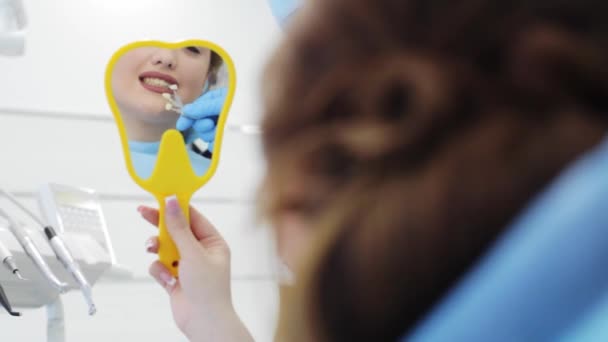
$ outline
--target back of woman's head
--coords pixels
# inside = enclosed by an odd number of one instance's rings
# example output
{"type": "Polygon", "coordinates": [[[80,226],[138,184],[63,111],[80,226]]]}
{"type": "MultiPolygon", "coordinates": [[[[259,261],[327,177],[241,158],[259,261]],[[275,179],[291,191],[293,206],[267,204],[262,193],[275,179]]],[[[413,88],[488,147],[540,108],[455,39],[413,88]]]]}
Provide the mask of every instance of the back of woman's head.
{"type": "Polygon", "coordinates": [[[316,0],[304,7],[268,68],[265,91],[266,114],[263,125],[268,172],[263,192],[265,208],[272,217],[288,210],[302,213],[316,230],[315,250],[295,289],[286,292],[279,337],[286,340],[392,340],[409,330],[445,293],[465,273],[529,200],[569,163],[600,140],[608,126],[608,23],[604,16],[608,5],[605,1],[539,0],[494,1],[408,0],[316,0]]]}

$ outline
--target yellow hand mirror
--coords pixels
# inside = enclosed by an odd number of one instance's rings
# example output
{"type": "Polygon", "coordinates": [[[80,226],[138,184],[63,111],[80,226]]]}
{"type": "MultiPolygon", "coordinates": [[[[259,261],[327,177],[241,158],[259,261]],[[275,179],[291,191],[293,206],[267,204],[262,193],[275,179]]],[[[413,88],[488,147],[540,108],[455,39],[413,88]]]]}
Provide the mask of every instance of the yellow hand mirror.
{"type": "Polygon", "coordinates": [[[193,194],[212,177],[218,165],[224,127],[236,86],[236,77],[233,62],[225,51],[213,43],[201,40],[189,40],[176,43],[168,43],[157,41],[141,41],[126,45],[114,53],[107,67],[105,75],[105,86],[106,96],[119,130],[125,161],[130,175],[138,185],[155,196],[159,204],[160,217],[159,228],[159,259],[174,275],[178,275],[179,254],[167,231],[164,217],[166,197],[175,195],[189,221],[189,202],[193,194]]]}

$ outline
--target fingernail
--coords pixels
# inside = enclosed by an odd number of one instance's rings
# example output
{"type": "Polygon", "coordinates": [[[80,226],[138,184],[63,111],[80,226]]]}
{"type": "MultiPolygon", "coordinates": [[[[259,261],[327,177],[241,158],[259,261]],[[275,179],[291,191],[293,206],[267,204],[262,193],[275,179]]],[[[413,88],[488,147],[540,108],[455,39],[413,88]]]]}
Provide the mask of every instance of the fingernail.
{"type": "Polygon", "coordinates": [[[180,210],[179,204],[175,195],[171,196],[169,196],[165,198],[166,204],[166,210],[168,215],[175,216],[179,215],[181,208],[180,210]]]}
{"type": "Polygon", "coordinates": [[[170,287],[174,287],[177,281],[175,277],[174,277],[168,273],[164,272],[161,272],[159,276],[160,276],[161,280],[165,283],[166,286],[170,287]]]}
{"type": "Polygon", "coordinates": [[[149,252],[150,252],[152,247],[154,247],[155,243],[154,238],[149,238],[145,243],[146,250],[149,252]]]}
{"type": "Polygon", "coordinates": [[[144,208],[143,206],[139,206],[138,205],[137,210],[140,214],[143,212],[144,208]]]}

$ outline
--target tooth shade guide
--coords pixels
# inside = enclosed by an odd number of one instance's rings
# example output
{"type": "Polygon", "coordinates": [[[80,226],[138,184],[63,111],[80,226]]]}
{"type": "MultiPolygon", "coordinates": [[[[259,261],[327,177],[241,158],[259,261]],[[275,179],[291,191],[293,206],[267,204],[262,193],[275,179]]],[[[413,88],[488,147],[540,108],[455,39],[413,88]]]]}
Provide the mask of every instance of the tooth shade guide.
{"type": "Polygon", "coordinates": [[[173,111],[181,115],[182,114],[180,108],[176,108],[176,107],[169,103],[168,102],[165,106],[165,109],[169,111],[173,111]]]}
{"type": "Polygon", "coordinates": [[[172,97],[170,100],[173,105],[180,108],[183,107],[183,103],[182,103],[181,99],[177,93],[177,85],[172,85],[175,87],[170,89],[172,89],[172,97]]]}
{"type": "Polygon", "coordinates": [[[182,107],[181,104],[176,101],[175,100],[172,96],[164,96],[169,94],[162,94],[164,98],[168,101],[168,103],[177,108],[181,108],[182,107]]]}

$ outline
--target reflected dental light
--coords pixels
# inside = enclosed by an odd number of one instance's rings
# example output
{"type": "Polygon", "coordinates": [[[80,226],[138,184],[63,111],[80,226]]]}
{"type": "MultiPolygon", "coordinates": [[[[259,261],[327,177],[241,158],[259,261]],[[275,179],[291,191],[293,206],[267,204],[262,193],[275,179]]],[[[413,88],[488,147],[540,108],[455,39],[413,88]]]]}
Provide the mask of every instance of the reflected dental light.
{"type": "Polygon", "coordinates": [[[257,125],[241,125],[240,128],[241,132],[245,134],[257,135],[262,133],[261,128],[257,125]]]}
{"type": "Polygon", "coordinates": [[[232,125],[228,125],[229,129],[237,133],[239,133],[247,135],[258,135],[262,133],[261,127],[259,125],[249,124],[230,124],[232,125]]]}
{"type": "Polygon", "coordinates": [[[25,32],[27,24],[25,13],[25,11],[22,0],[0,0],[0,55],[11,56],[20,56],[24,54],[25,48],[25,32]]]}

